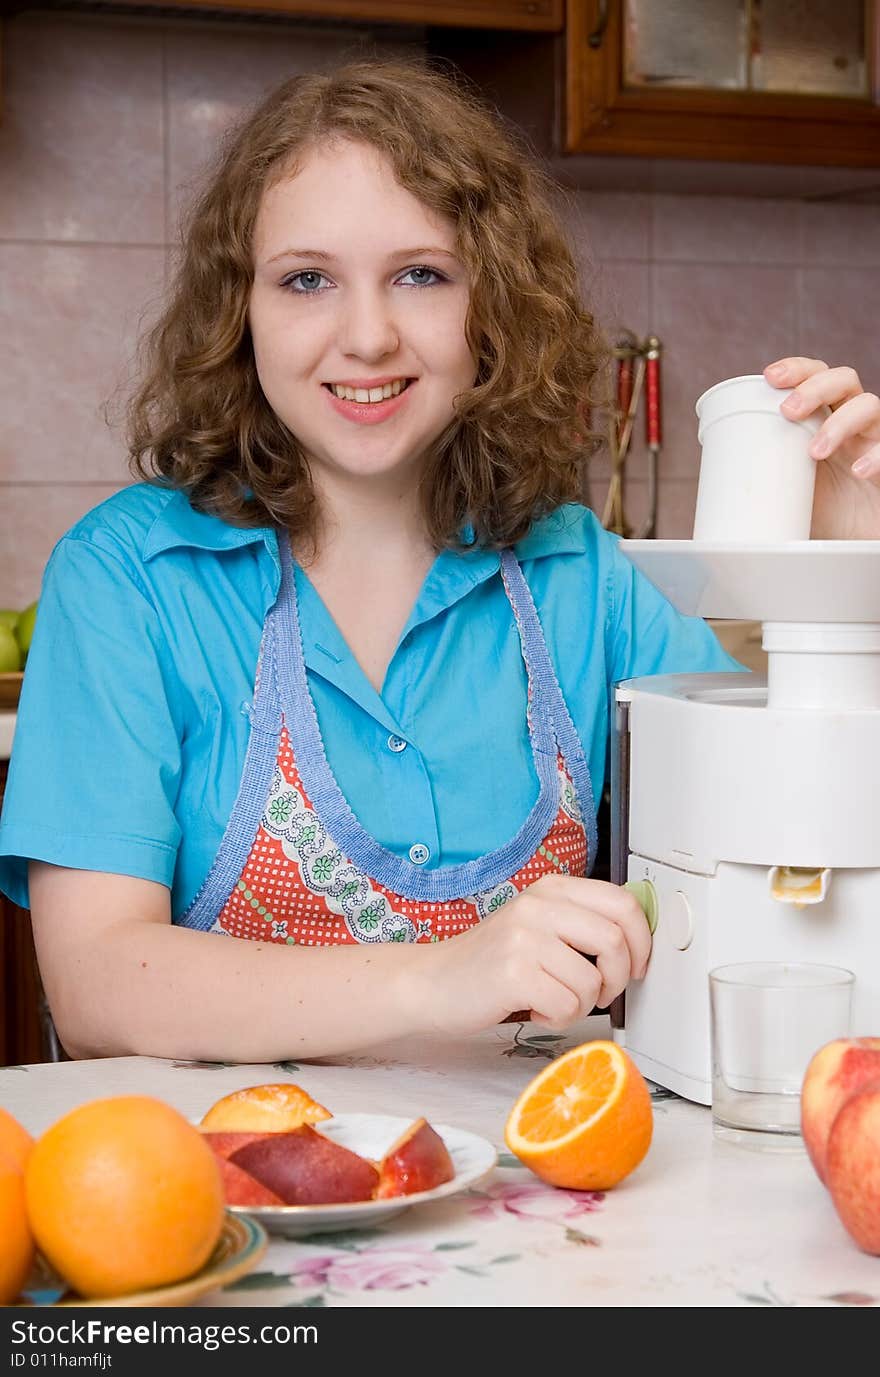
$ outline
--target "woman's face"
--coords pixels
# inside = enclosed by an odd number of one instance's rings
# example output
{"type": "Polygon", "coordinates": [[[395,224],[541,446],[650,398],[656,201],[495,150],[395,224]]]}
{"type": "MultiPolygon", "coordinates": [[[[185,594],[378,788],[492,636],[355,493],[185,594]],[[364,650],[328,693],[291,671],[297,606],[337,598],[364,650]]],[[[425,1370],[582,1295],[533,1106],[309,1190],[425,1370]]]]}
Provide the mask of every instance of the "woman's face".
{"type": "Polygon", "coordinates": [[[396,182],[390,162],[372,146],[341,140],[308,154],[297,173],[268,189],[261,203],[254,234],[255,273],[249,315],[259,381],[271,407],[304,446],[314,478],[379,478],[417,469],[426,450],[454,417],[453,398],[474,384],[477,369],[465,339],[468,287],[466,271],[456,254],[454,225],[431,211],[396,182]],[[337,395],[343,386],[360,391],[353,402],[337,395]]]}

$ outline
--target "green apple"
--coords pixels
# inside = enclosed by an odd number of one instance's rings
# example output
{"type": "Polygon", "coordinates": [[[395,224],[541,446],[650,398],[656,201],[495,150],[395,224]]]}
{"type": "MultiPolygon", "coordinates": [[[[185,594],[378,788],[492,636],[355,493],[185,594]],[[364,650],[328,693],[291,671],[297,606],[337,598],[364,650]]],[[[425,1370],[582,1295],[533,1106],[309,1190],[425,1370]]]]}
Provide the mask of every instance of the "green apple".
{"type": "Polygon", "coordinates": [[[5,626],[14,632],[19,616],[19,611],[12,609],[0,609],[0,625],[5,626]]]}
{"type": "Polygon", "coordinates": [[[22,656],[22,662],[26,659],[31,643],[37,612],[38,602],[34,601],[20,612],[15,629],[15,634],[22,656]]]}
{"type": "Polygon", "coordinates": [[[20,648],[15,636],[9,626],[0,624],[0,672],[16,672],[20,670],[22,662],[20,648]]]}

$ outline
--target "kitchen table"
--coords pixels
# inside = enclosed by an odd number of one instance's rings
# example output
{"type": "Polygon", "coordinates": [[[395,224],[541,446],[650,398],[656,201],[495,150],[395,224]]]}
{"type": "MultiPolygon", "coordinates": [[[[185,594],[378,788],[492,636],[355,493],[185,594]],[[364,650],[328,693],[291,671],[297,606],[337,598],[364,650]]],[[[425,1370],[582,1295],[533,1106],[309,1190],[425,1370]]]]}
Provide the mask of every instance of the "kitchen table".
{"type": "Polygon", "coordinates": [[[505,1118],[517,1094],[547,1059],[589,1038],[608,1036],[608,1019],[595,1016],[562,1037],[537,1034],[527,1025],[509,1024],[468,1039],[386,1044],[352,1055],[295,1063],[236,1065],[168,1061],[139,1057],[16,1066],[0,1069],[0,1103],[36,1134],[74,1106],[95,1097],[132,1093],[155,1095],[196,1120],[221,1096],[244,1085],[293,1080],[335,1113],[367,1112],[417,1117],[481,1134],[498,1148],[498,1164],[491,1175],[460,1195],[410,1208],[379,1226],[294,1240],[275,1237],[253,1273],[199,1301],[203,1306],[448,1307],[723,1307],[768,1306],[849,1307],[880,1304],[880,1260],[862,1254],[845,1233],[805,1154],[769,1155],[722,1143],[713,1138],[709,1111],[653,1087],[654,1137],[648,1155],[632,1175],[611,1192],[563,1191],[544,1185],[504,1149],[505,1118]]]}

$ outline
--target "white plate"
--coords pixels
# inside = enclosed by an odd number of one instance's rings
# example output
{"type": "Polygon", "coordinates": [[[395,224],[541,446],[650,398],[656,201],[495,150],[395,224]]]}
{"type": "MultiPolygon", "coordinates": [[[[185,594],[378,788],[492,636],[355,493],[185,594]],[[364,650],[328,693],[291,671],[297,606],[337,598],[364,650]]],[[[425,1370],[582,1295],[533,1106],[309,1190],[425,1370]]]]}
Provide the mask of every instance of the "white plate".
{"type": "MultiPolygon", "coordinates": [[[[497,1164],[497,1152],[489,1141],[470,1132],[431,1122],[432,1126],[446,1144],[455,1168],[454,1179],[431,1190],[388,1199],[320,1205],[283,1206],[229,1206],[232,1214],[246,1214],[257,1220],[270,1232],[293,1238],[305,1235],[365,1227],[383,1222],[413,1206],[445,1198],[468,1188],[484,1178],[497,1164]]],[[[314,1126],[318,1132],[365,1157],[378,1160],[414,1120],[409,1118],[363,1113],[339,1114],[314,1126]]]]}

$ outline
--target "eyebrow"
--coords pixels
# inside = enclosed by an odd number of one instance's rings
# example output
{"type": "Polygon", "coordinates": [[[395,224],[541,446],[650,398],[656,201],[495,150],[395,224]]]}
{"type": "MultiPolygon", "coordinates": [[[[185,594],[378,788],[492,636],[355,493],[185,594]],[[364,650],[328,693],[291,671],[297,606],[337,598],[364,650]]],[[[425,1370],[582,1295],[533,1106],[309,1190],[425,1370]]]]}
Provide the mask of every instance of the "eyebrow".
{"type": "MultiPolygon", "coordinates": [[[[334,255],[318,249],[302,248],[288,248],[266,260],[270,263],[286,257],[296,257],[328,262],[337,261],[334,255]]],[[[389,261],[394,261],[405,258],[412,258],[427,254],[434,254],[455,259],[455,254],[438,246],[422,246],[411,248],[396,250],[387,256],[389,261]]]]}

